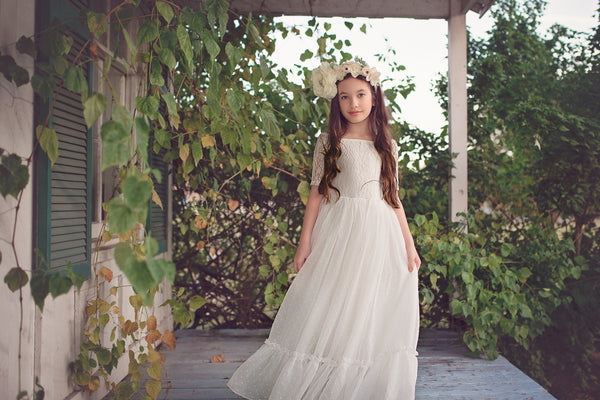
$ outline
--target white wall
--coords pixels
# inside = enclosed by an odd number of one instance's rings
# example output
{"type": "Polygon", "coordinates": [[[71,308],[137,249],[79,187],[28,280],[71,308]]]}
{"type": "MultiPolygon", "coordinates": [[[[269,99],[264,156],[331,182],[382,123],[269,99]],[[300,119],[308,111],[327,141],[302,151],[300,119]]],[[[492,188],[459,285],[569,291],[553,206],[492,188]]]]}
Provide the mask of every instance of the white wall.
{"type": "MultiPolygon", "coordinates": [[[[22,340],[21,389],[32,395],[36,375],[45,389],[46,399],[81,399],[90,397],[82,393],[76,393],[68,371],[68,364],[74,360],[78,353],[85,321],[85,307],[96,295],[96,282],[94,277],[85,283],[79,293],[75,290],[54,300],[48,295],[43,312],[39,312],[31,299],[29,284],[23,288],[23,334],[19,334],[20,309],[18,292],[12,293],[2,281],[8,270],[16,265],[10,246],[6,242],[12,241],[16,201],[11,197],[5,199],[0,196],[0,250],[2,254],[0,269],[0,320],[4,324],[0,330],[0,399],[15,399],[19,390],[17,373],[19,335],[22,340]]],[[[15,153],[26,159],[31,154],[34,134],[33,95],[30,84],[18,88],[0,74],[0,147],[11,153],[15,153]]],[[[21,35],[32,36],[34,32],[35,0],[1,0],[0,5],[0,51],[4,54],[11,54],[19,65],[28,67],[31,75],[34,63],[30,57],[17,54],[14,44],[21,35]]],[[[22,198],[16,234],[17,253],[21,265],[30,275],[33,250],[33,189],[31,179],[22,198]]],[[[104,299],[114,301],[127,318],[134,319],[134,313],[128,299],[133,292],[112,258],[112,247],[109,243],[99,254],[99,268],[104,265],[114,271],[113,285],[121,286],[116,297],[108,294],[108,285],[101,282],[99,287],[104,299]]],[[[172,329],[173,323],[168,307],[157,307],[149,311],[158,317],[159,330],[172,329]]],[[[171,296],[170,286],[164,283],[156,296],[155,304],[160,304],[171,296]]],[[[127,351],[113,375],[117,381],[127,374],[127,351]]],[[[106,390],[99,390],[90,398],[98,399],[104,396],[106,390]]],[[[107,339],[112,326],[108,325],[105,337],[107,339]]],[[[136,81],[135,76],[127,78],[136,81]]],[[[30,167],[30,177],[34,173],[30,167]]],[[[138,85],[130,84],[132,89],[138,85]]]]}
{"type": "MultiPolygon", "coordinates": [[[[0,319],[3,325],[0,332],[0,398],[16,398],[18,391],[18,348],[20,311],[19,302],[19,292],[12,293],[3,281],[5,275],[16,263],[10,246],[5,241],[11,242],[15,218],[16,200],[10,196],[5,199],[0,195],[0,251],[2,255],[0,271],[0,319]]],[[[32,150],[33,122],[33,95],[30,85],[25,85],[18,88],[0,74],[0,147],[11,153],[15,153],[24,158],[28,158],[32,150]]],[[[4,1],[0,2],[0,52],[13,56],[18,64],[27,67],[31,75],[33,63],[31,57],[17,54],[14,44],[21,35],[32,35],[34,31],[34,0],[4,1]]],[[[22,344],[22,388],[31,394],[33,385],[33,329],[34,321],[33,304],[28,286],[23,288],[24,298],[24,310],[22,344]]],[[[23,194],[16,233],[16,240],[19,262],[22,267],[29,272],[32,262],[31,250],[32,242],[32,189],[30,183],[23,194]]]]}

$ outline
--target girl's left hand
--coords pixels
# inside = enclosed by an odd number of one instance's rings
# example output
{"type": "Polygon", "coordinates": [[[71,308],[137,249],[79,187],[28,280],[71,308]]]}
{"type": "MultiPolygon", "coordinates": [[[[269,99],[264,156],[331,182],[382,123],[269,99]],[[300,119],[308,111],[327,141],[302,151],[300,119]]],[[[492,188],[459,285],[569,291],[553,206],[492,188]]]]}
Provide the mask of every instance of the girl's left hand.
{"type": "Polygon", "coordinates": [[[412,272],[415,267],[417,271],[420,269],[421,264],[421,260],[416,249],[414,245],[412,245],[407,249],[408,263],[408,268],[409,272],[412,272]]]}

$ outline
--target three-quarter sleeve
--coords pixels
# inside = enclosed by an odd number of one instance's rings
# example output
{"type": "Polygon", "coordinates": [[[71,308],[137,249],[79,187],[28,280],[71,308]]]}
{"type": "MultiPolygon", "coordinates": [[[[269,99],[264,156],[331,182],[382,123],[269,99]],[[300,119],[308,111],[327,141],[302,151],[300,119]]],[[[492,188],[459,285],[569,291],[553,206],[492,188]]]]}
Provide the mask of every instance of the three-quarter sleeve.
{"type": "Polygon", "coordinates": [[[328,133],[322,133],[317,139],[314,152],[313,159],[312,179],[310,184],[317,187],[320,183],[324,173],[324,153],[326,149],[326,143],[328,139],[328,133]]]}

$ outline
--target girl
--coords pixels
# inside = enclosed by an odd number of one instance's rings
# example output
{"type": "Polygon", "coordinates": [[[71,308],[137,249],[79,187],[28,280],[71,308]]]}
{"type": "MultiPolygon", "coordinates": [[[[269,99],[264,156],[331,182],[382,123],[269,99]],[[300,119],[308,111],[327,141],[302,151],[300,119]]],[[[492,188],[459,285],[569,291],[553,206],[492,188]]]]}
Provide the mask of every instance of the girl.
{"type": "Polygon", "coordinates": [[[398,147],[388,131],[388,117],[377,70],[359,61],[334,66],[324,63],[312,74],[315,94],[331,100],[328,133],[318,136],[314,155],[312,181],[299,244],[294,260],[294,268],[298,273],[281,306],[265,344],[236,370],[228,385],[234,392],[248,399],[319,400],[413,400],[417,371],[416,350],[419,322],[418,287],[417,272],[421,264],[398,193],[398,147]]]}

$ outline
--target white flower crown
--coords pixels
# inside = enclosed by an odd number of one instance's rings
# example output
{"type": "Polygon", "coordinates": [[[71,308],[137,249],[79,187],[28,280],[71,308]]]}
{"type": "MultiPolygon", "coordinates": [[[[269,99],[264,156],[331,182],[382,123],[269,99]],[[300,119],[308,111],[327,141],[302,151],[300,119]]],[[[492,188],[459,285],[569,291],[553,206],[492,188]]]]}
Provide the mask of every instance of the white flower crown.
{"type": "Polygon", "coordinates": [[[349,61],[341,64],[332,66],[327,62],[322,62],[321,65],[312,72],[313,90],[317,96],[330,100],[334,98],[337,93],[337,89],[336,82],[344,79],[349,73],[354,77],[361,75],[375,88],[380,86],[380,73],[374,68],[363,62],[357,61],[349,61]]]}

